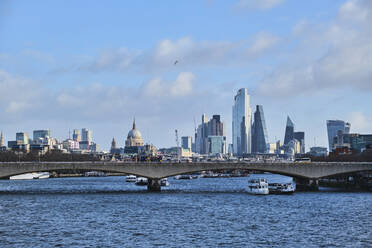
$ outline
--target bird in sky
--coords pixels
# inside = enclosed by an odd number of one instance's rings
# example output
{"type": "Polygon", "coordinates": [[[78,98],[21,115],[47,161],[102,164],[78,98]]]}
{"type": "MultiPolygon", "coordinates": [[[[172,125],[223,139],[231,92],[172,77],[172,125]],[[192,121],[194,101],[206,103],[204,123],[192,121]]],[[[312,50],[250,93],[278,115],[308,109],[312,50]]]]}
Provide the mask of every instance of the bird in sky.
{"type": "Polygon", "coordinates": [[[178,61],[177,59],[174,63],[175,66],[178,62],[178,61]]]}

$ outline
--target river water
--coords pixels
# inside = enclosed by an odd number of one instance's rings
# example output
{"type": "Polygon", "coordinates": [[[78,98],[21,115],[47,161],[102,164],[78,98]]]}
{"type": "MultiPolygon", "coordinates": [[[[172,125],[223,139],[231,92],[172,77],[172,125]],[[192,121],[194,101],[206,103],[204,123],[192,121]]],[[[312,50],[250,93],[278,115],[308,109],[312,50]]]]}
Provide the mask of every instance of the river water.
{"type": "Polygon", "coordinates": [[[247,178],[210,178],[190,180],[170,180],[170,186],[159,193],[148,193],[145,187],[136,186],[132,183],[126,183],[123,177],[103,177],[99,178],[62,178],[38,180],[0,180],[0,247],[372,247],[372,193],[343,192],[327,190],[318,192],[297,192],[292,195],[277,195],[257,196],[246,194],[247,178]]]}

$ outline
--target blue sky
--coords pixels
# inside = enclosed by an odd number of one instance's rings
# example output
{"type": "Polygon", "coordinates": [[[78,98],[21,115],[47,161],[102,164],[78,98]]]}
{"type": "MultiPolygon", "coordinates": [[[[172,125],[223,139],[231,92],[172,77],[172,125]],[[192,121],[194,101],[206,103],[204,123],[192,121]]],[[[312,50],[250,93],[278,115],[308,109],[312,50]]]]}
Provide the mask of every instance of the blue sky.
{"type": "Polygon", "coordinates": [[[325,120],[337,118],[352,122],[352,132],[370,133],[372,120],[371,100],[372,92],[372,32],[369,25],[372,21],[372,3],[367,0],[333,0],[299,1],[294,0],[176,1],[5,1],[0,4],[0,127],[4,132],[6,140],[14,140],[16,131],[25,131],[31,134],[33,129],[48,128],[59,139],[67,138],[69,129],[86,127],[92,129],[94,140],[107,150],[113,136],[122,147],[134,116],[145,141],[160,147],[175,145],[174,129],[178,129],[181,135],[193,135],[194,117],[199,124],[203,112],[210,116],[220,113],[225,123],[229,140],[231,140],[231,109],[234,95],[239,88],[247,87],[251,96],[251,108],[255,110],[255,104],[263,104],[270,142],[284,138],[286,115],[291,116],[297,131],[305,131],[307,149],[315,144],[327,146],[325,120]],[[173,66],[175,60],[180,62],[173,66]]]}

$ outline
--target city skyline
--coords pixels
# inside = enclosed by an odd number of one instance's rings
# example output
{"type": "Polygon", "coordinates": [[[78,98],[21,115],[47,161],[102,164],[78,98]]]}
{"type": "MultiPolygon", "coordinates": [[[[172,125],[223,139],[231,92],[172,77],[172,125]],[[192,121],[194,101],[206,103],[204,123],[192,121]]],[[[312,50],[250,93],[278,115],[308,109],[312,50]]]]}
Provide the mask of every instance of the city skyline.
{"type": "Polygon", "coordinates": [[[1,21],[0,32],[6,34],[0,47],[0,129],[4,132],[5,141],[15,140],[15,133],[24,131],[31,135],[33,130],[50,129],[56,138],[63,140],[77,127],[86,127],[93,131],[94,140],[106,150],[110,149],[112,137],[116,139],[118,146],[123,146],[134,115],[145,142],[161,147],[175,146],[174,129],[179,130],[181,136],[194,136],[194,120],[204,113],[220,115],[226,124],[227,143],[232,143],[232,112],[233,98],[239,88],[247,88],[251,99],[251,107],[262,105],[265,110],[265,117],[269,143],[282,139],[287,114],[305,134],[306,149],[314,145],[328,147],[326,120],[342,120],[352,123],[352,133],[371,133],[372,113],[368,102],[371,95],[371,47],[372,33],[367,27],[372,20],[371,5],[368,1],[348,0],[299,2],[295,1],[267,1],[273,4],[261,4],[257,1],[210,1],[174,3],[170,1],[159,3],[144,2],[132,3],[111,2],[108,12],[99,2],[89,2],[89,12],[76,11],[87,8],[87,3],[68,1],[63,4],[34,1],[30,3],[5,1],[1,2],[1,21]]]}

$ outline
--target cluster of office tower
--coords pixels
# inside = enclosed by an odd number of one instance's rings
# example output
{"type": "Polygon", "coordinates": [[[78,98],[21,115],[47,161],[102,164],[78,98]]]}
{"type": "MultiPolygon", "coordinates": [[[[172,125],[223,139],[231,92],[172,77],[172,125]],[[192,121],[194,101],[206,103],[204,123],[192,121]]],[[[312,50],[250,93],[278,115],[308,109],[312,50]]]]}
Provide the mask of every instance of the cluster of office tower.
{"type": "MultiPolygon", "coordinates": [[[[195,142],[193,145],[193,151],[200,154],[230,153],[239,156],[251,154],[262,154],[275,153],[279,154],[292,153],[296,154],[301,153],[305,153],[305,138],[304,132],[295,132],[293,123],[288,116],[284,143],[278,142],[271,144],[269,143],[264,113],[262,105],[257,105],[254,113],[252,116],[252,110],[250,106],[250,96],[247,89],[243,88],[238,90],[237,94],[235,95],[232,110],[232,144],[226,146],[226,135],[224,123],[221,120],[220,115],[213,115],[213,118],[209,120],[205,114],[202,115],[202,122],[195,131],[195,142]]],[[[183,140],[190,140],[192,137],[182,137],[183,140]]]]}
{"type": "Polygon", "coordinates": [[[99,146],[92,141],[92,131],[86,128],[81,129],[81,131],[78,129],[73,130],[72,138],[64,139],[66,140],[61,141],[51,136],[51,130],[34,130],[32,139],[27,132],[17,132],[15,140],[8,141],[7,147],[5,146],[3,133],[1,131],[0,138],[0,150],[5,151],[9,149],[17,151],[25,151],[23,152],[38,151],[44,153],[53,150],[57,150],[71,152],[95,152],[99,151],[99,146]]]}

